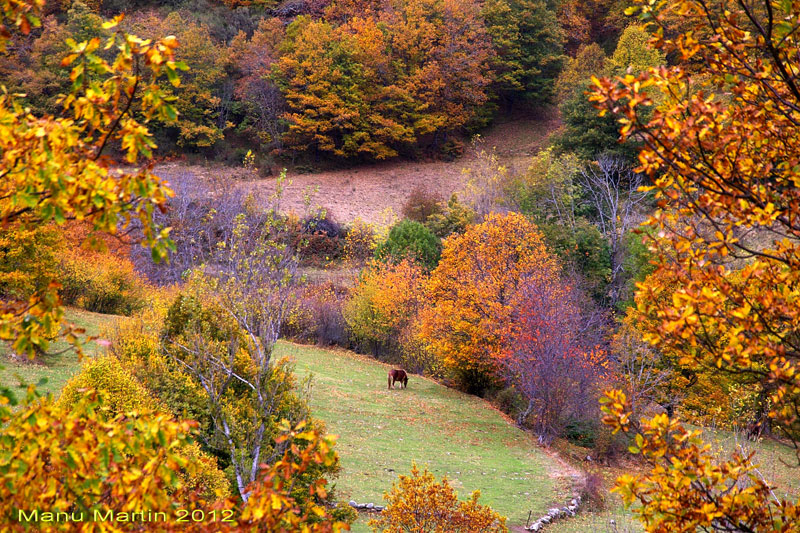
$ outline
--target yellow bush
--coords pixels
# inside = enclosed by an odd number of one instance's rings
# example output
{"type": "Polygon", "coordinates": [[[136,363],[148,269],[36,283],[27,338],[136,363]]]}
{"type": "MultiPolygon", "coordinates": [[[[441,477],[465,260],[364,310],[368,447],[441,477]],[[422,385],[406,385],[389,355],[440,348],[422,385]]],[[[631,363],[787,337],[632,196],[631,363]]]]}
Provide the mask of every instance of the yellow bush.
{"type": "Polygon", "coordinates": [[[366,260],[372,257],[379,241],[375,228],[370,224],[365,222],[360,219],[356,219],[349,228],[345,237],[344,250],[344,256],[346,261],[356,265],[363,265],[366,260]]]}
{"type": "MultiPolygon", "coordinates": [[[[125,368],[120,360],[113,356],[107,355],[86,360],[80,372],[67,382],[58,401],[58,407],[68,409],[75,407],[89,394],[96,390],[102,397],[104,406],[114,415],[136,412],[168,412],[167,408],[159,401],[125,368]]],[[[189,489],[199,489],[204,498],[212,500],[228,496],[230,487],[225,474],[218,468],[216,459],[202,451],[196,443],[181,446],[179,453],[193,464],[192,470],[182,470],[181,474],[189,489]]]]}
{"type": "Polygon", "coordinates": [[[184,480],[189,490],[199,490],[205,499],[213,500],[230,496],[230,484],[224,472],[218,468],[217,458],[204,453],[197,442],[181,447],[180,453],[193,464],[195,468],[193,472],[185,474],[184,480]]]}
{"type": "Polygon", "coordinates": [[[369,525],[375,533],[400,533],[408,531],[446,531],[452,533],[470,533],[474,532],[497,533],[509,533],[505,523],[506,519],[487,506],[477,503],[481,492],[475,491],[468,500],[459,501],[456,493],[445,477],[441,482],[437,482],[432,474],[426,469],[422,473],[413,463],[410,476],[401,475],[398,482],[393,485],[392,490],[384,495],[387,505],[378,518],[369,521],[369,525]]]}
{"type": "Polygon", "coordinates": [[[164,411],[163,407],[149,393],[121,364],[115,357],[107,355],[85,360],[80,372],[68,381],[64,388],[58,401],[59,405],[66,407],[72,407],[82,400],[86,393],[86,389],[93,389],[105,394],[104,402],[105,406],[115,413],[123,413],[131,411],[156,410],[164,411]]]}
{"type": "Polygon", "coordinates": [[[147,283],[136,273],[132,264],[129,260],[107,253],[103,253],[77,248],[72,248],[61,253],[59,259],[60,280],[62,284],[60,294],[65,304],[72,305],[94,312],[129,315],[145,306],[145,296],[148,291],[147,283]]]}

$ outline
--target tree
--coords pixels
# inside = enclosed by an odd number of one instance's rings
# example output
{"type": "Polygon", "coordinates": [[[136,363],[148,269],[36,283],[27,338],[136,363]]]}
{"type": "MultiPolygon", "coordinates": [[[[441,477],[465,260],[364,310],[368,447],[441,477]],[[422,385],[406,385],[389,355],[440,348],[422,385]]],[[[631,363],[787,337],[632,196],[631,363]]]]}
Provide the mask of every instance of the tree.
{"type": "MultiPolygon", "coordinates": [[[[654,35],[651,43],[676,60],[676,66],[652,68],[637,76],[630,74],[614,80],[597,80],[593,98],[603,110],[619,114],[623,137],[637,135],[645,145],[639,157],[642,171],[652,177],[659,208],[648,221],[655,237],[649,242],[656,257],[656,271],[640,289],[637,306],[647,341],[681,356],[681,362],[760,388],[762,403],[750,427],[771,427],[796,443],[800,432],[800,357],[798,349],[798,284],[800,273],[800,248],[797,243],[798,139],[795,134],[800,100],[796,69],[800,6],[797,2],[709,3],[698,0],[678,0],[636,7],[654,35]],[[665,29],[664,19],[680,16],[691,28],[672,37],[665,29]],[[659,100],[651,114],[643,112],[659,100]],[[667,288],[659,280],[671,281],[667,288]]],[[[629,416],[627,396],[619,392],[608,392],[606,421],[617,430],[638,430],[635,448],[653,467],[648,473],[618,479],[617,489],[629,503],[638,499],[643,505],[637,512],[649,531],[687,531],[702,528],[719,531],[790,531],[797,528],[799,505],[778,499],[744,454],[716,464],[696,431],[688,431],[675,419],[663,414],[641,422],[629,416]]]]}
{"type": "MultiPolygon", "coordinates": [[[[134,102],[139,101],[144,122],[153,118],[175,119],[176,113],[159,84],[160,77],[165,76],[175,85],[180,84],[176,71],[183,66],[174,61],[175,38],[149,42],[117,30],[105,44],[118,50],[114,61],[106,61],[98,55],[101,39],[78,43],[69,40],[71,51],[63,61],[64,66],[72,66],[72,90],[63,100],[64,117],[36,116],[29,112],[18,97],[4,92],[0,97],[0,151],[1,155],[0,216],[4,224],[19,223],[25,228],[52,222],[62,224],[71,219],[86,219],[95,231],[116,232],[119,223],[138,218],[143,228],[143,243],[150,247],[154,258],[163,258],[170,244],[166,232],[152,222],[152,212],[164,204],[171,192],[165,183],[152,174],[149,168],[135,166],[141,156],[149,157],[155,144],[144,123],[129,114],[134,102]],[[128,167],[112,168],[114,160],[105,153],[115,143],[123,150],[128,167]]],[[[46,350],[52,337],[57,334],[63,314],[57,292],[58,280],[52,279],[44,290],[38,291],[27,300],[4,300],[0,305],[0,339],[13,341],[14,351],[33,355],[36,350],[46,350]]],[[[8,24],[25,34],[40,23],[36,15],[44,2],[4,0],[0,23],[0,50],[5,49],[9,32],[8,24]]],[[[119,19],[104,25],[105,29],[112,30],[118,26],[119,19]]]]}
{"type": "Polygon", "coordinates": [[[294,149],[309,149],[342,157],[389,158],[423,140],[443,142],[449,133],[465,125],[486,101],[487,69],[491,48],[475,3],[468,0],[396,0],[362,13],[357,2],[350,8],[339,4],[329,20],[314,20],[306,16],[299,17],[286,29],[286,38],[281,45],[281,56],[274,68],[274,79],[286,99],[288,111],[283,117],[289,122],[285,140],[294,149]]]}
{"type": "Polygon", "coordinates": [[[286,104],[279,88],[270,78],[271,71],[279,56],[279,45],[285,37],[285,26],[279,18],[266,18],[261,20],[249,40],[244,32],[240,32],[230,44],[230,53],[238,75],[235,83],[234,94],[244,107],[245,121],[239,127],[251,132],[261,145],[268,148],[281,147],[281,142],[284,131],[283,116],[286,111],[286,104]]]}
{"type": "Polygon", "coordinates": [[[606,59],[602,68],[596,68],[601,51],[590,46],[583,49],[562,74],[561,87],[566,90],[560,108],[565,124],[565,131],[556,139],[556,146],[563,151],[573,151],[586,160],[594,160],[603,155],[614,155],[625,159],[632,163],[635,159],[640,147],[637,137],[626,137],[625,142],[621,142],[616,122],[612,116],[599,116],[593,109],[587,95],[592,86],[589,80],[591,76],[620,75],[630,70],[634,73],[665,64],[665,55],[647,44],[647,34],[641,26],[633,25],[625,29],[611,57],[606,59]],[[563,84],[572,83],[571,88],[563,84]],[[579,73],[584,74],[579,79],[579,73]],[[590,66],[596,70],[589,70],[590,66]]]}
{"type": "Polygon", "coordinates": [[[649,44],[650,36],[642,26],[636,25],[630,25],[625,29],[620,37],[613,55],[608,59],[608,68],[611,75],[622,75],[629,69],[635,73],[644,71],[651,67],[655,67],[665,64],[666,60],[663,53],[649,44]]]}
{"type": "MultiPolygon", "coordinates": [[[[295,384],[285,363],[273,361],[272,353],[285,317],[297,267],[297,259],[287,244],[276,241],[276,233],[282,224],[273,211],[262,227],[250,228],[240,214],[230,240],[221,242],[213,263],[196,275],[196,293],[177,300],[171,309],[166,336],[170,354],[203,388],[215,431],[220,434],[234,470],[236,485],[243,500],[248,501],[250,485],[256,478],[261,464],[267,461],[275,418],[295,384]],[[220,314],[230,320],[216,319],[220,314]]],[[[307,408],[301,404],[294,418],[307,418],[307,408]]]]}
{"type": "Polygon", "coordinates": [[[627,139],[625,143],[620,142],[619,128],[613,117],[607,116],[599,116],[589,100],[586,93],[592,88],[590,80],[585,80],[576,86],[569,97],[560,104],[560,109],[564,123],[564,130],[554,139],[554,145],[559,152],[573,152],[583,160],[592,161],[601,154],[620,157],[632,163],[639,149],[636,139],[627,139]]]}
{"type": "Polygon", "coordinates": [[[496,53],[491,63],[495,78],[492,92],[507,105],[520,101],[532,106],[542,106],[552,100],[554,82],[560,71],[564,60],[563,49],[564,35],[554,12],[544,0],[487,0],[483,5],[482,14],[496,53]]]}
{"type": "Polygon", "coordinates": [[[624,245],[623,240],[628,231],[638,224],[639,218],[638,207],[645,200],[647,193],[641,190],[643,179],[641,175],[633,171],[627,162],[615,157],[601,156],[595,164],[587,165],[581,173],[581,180],[589,204],[593,209],[597,226],[609,242],[611,270],[607,298],[612,307],[618,302],[623,288],[624,245]]]}
{"type": "Polygon", "coordinates": [[[226,71],[228,60],[224,48],[214,42],[207,27],[177,12],[171,12],[165,17],[152,13],[140,16],[130,22],[132,30],[148,37],[172,32],[181,44],[180,48],[176,53],[176,58],[192,66],[191,70],[184,75],[179,86],[167,89],[169,94],[174,97],[174,104],[178,114],[178,120],[161,124],[159,135],[163,145],[177,137],[177,146],[186,149],[201,149],[210,147],[223,138],[223,130],[228,127],[221,112],[223,85],[227,77],[226,71]]]}
{"type": "Polygon", "coordinates": [[[429,270],[435,268],[441,254],[441,244],[439,239],[425,226],[419,222],[404,219],[392,227],[385,241],[379,244],[375,251],[376,260],[396,262],[406,259],[411,259],[429,270]]]}
{"type": "Polygon", "coordinates": [[[423,294],[422,290],[425,279],[423,270],[417,263],[405,258],[396,264],[386,263],[375,263],[361,273],[358,285],[353,289],[343,309],[343,314],[352,335],[359,341],[372,345],[375,352],[380,345],[392,351],[397,351],[397,344],[406,329],[410,326],[422,304],[423,294]]]}
{"type": "Polygon", "coordinates": [[[560,435],[567,419],[585,419],[597,397],[598,387],[607,371],[607,362],[600,344],[603,329],[598,315],[591,316],[583,310],[580,303],[582,295],[564,280],[537,272],[526,275],[516,297],[516,313],[511,328],[510,341],[500,359],[501,372],[507,383],[520,393],[528,406],[518,414],[517,423],[522,427],[532,415],[532,425],[541,442],[547,442],[560,435]]]}
{"type": "Polygon", "coordinates": [[[437,483],[434,477],[427,469],[421,472],[413,463],[410,476],[401,475],[398,482],[393,484],[392,490],[384,495],[387,505],[378,518],[370,520],[369,524],[374,532],[389,533],[399,533],[410,531],[425,533],[437,533],[445,531],[455,533],[475,533],[479,532],[498,533],[506,533],[505,519],[489,507],[477,503],[481,492],[475,491],[467,501],[459,501],[456,493],[445,478],[437,483]]]}
{"type": "Polygon", "coordinates": [[[598,76],[605,73],[607,58],[601,47],[596,42],[580,47],[574,58],[568,58],[564,67],[555,83],[555,93],[559,102],[563,102],[575,96],[577,92],[592,75],[598,76]]]}
{"type": "Polygon", "coordinates": [[[515,297],[527,278],[532,275],[557,278],[559,273],[559,264],[547,251],[541,235],[534,225],[519,214],[511,213],[506,215],[490,214],[483,223],[470,226],[463,235],[455,234],[444,240],[441,262],[432,273],[425,290],[427,304],[420,313],[420,333],[422,338],[459,381],[460,386],[469,391],[482,392],[498,385],[500,378],[498,371],[499,357],[508,346],[508,324],[513,323],[515,297]]]}

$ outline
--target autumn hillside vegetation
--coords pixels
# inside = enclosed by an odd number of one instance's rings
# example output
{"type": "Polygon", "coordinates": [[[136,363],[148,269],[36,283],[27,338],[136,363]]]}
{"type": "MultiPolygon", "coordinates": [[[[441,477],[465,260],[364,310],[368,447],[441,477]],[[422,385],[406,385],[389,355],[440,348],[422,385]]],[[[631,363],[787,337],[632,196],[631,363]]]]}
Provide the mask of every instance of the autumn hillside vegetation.
{"type": "Polygon", "coordinates": [[[522,525],[521,506],[534,511],[579,492],[589,514],[606,506],[651,532],[797,532],[800,519],[796,485],[800,436],[799,258],[800,86],[797,67],[800,0],[758,0],[754,2],[570,0],[356,0],[260,1],[0,0],[0,341],[4,342],[0,375],[0,531],[97,530],[97,522],[51,523],[36,510],[81,515],[151,511],[161,517],[157,525],[119,520],[103,523],[106,530],[332,532],[366,527],[346,499],[365,487],[388,504],[367,523],[373,531],[504,531],[522,525]],[[285,209],[286,172],[391,159],[433,159],[461,170],[459,190],[445,197],[434,187],[402,192],[406,205],[375,223],[337,219],[306,192],[301,208],[285,209]],[[551,113],[557,107],[561,126],[534,152],[510,156],[474,136],[499,116],[551,113]],[[188,172],[160,178],[153,158],[176,157],[220,160],[241,169],[200,179],[188,172]],[[587,471],[556,486],[540,467],[555,448],[587,471]],[[780,471],[760,466],[755,448],[777,450],[788,466],[780,471]],[[392,389],[385,376],[390,367],[402,367],[412,376],[408,389],[392,389]],[[707,446],[706,429],[737,437],[733,447],[707,446]],[[269,190],[235,177],[273,174],[269,190]]]}

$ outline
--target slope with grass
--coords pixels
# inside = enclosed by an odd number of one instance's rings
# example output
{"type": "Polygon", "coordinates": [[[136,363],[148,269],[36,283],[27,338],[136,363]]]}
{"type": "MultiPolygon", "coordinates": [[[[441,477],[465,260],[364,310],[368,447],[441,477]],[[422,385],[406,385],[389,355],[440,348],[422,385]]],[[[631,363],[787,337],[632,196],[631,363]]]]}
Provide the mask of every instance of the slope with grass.
{"type": "MultiPolygon", "coordinates": [[[[339,436],[337,447],[341,458],[342,471],[336,483],[339,500],[380,503],[384,494],[401,473],[408,473],[413,462],[426,466],[439,478],[446,476],[463,499],[476,489],[481,491],[481,500],[506,516],[510,526],[524,525],[530,510],[536,517],[554,504],[564,504],[577,473],[542,451],[531,438],[481,399],[454,391],[427,379],[412,375],[407,389],[387,390],[387,366],[349,352],[282,343],[277,347],[277,355],[290,357],[296,361],[298,376],[313,374],[311,405],[314,415],[326,422],[328,431],[339,436]]],[[[353,531],[368,531],[362,518],[353,531]]]]}
{"type": "MultiPolygon", "coordinates": [[[[69,379],[79,371],[80,365],[77,354],[66,341],[60,340],[52,344],[48,354],[43,355],[34,360],[29,360],[24,357],[13,356],[7,344],[0,343],[0,384],[16,390],[23,396],[27,384],[35,384],[43,378],[48,379],[46,383],[36,389],[41,393],[57,395],[69,379]]],[[[85,330],[87,336],[96,337],[113,324],[119,317],[115,315],[107,315],[69,308],[66,312],[66,320],[85,330]]],[[[84,350],[87,355],[93,355],[104,349],[93,340],[84,345],[84,350]]]]}

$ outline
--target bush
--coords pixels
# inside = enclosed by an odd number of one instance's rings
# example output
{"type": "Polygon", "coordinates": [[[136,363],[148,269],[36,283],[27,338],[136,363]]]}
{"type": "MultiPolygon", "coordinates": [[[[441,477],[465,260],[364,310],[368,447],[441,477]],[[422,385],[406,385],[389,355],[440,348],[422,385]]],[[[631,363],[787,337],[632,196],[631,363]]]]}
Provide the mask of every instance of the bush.
{"type": "Polygon", "coordinates": [[[112,356],[106,355],[85,361],[79,373],[70,379],[63,388],[58,401],[61,406],[72,407],[84,398],[87,389],[93,389],[105,394],[104,404],[115,413],[123,413],[131,411],[156,410],[165,410],[121,363],[118,359],[112,356]]]}
{"type": "MultiPolygon", "coordinates": [[[[78,374],[69,380],[62,391],[57,404],[68,409],[75,407],[84,399],[89,390],[97,391],[103,398],[103,403],[113,415],[120,415],[132,412],[167,412],[165,406],[151,395],[121,363],[116,357],[108,355],[87,360],[78,374]]],[[[189,472],[182,469],[181,473],[190,491],[199,490],[205,498],[212,500],[227,496],[230,491],[230,485],[224,473],[218,468],[216,459],[203,452],[197,443],[184,445],[180,451],[182,456],[188,459],[196,468],[189,472]]]]}
{"type": "Polygon", "coordinates": [[[343,238],[345,233],[340,225],[326,215],[319,215],[306,219],[302,224],[302,230],[295,238],[294,246],[304,264],[311,266],[323,266],[342,257],[344,252],[344,245],[343,238]]]}
{"type": "Polygon", "coordinates": [[[59,256],[59,268],[62,287],[60,294],[65,304],[79,307],[86,310],[99,313],[129,315],[144,307],[148,290],[147,284],[135,271],[132,263],[128,260],[110,254],[70,248],[59,256]]]}
{"type": "Polygon", "coordinates": [[[342,310],[346,294],[343,289],[335,287],[331,282],[306,286],[299,289],[283,323],[282,330],[283,335],[303,341],[311,341],[323,346],[330,345],[348,346],[349,334],[342,310]]]}
{"type": "Polygon", "coordinates": [[[468,229],[466,228],[476,222],[477,214],[472,208],[465,204],[459,202],[457,195],[453,194],[447,204],[443,211],[431,214],[426,221],[426,226],[438,237],[443,239],[454,233],[462,233],[468,229]]]}
{"type": "Polygon", "coordinates": [[[377,247],[375,256],[379,261],[396,263],[408,258],[422,265],[429,270],[434,268],[438,264],[441,253],[441,242],[430,230],[420,223],[406,219],[401,221],[392,227],[386,240],[377,247]]]}
{"type": "Polygon", "coordinates": [[[521,395],[512,387],[506,387],[498,392],[494,399],[494,404],[503,412],[509,416],[516,419],[518,415],[525,407],[525,402],[521,395]]]}
{"type": "Polygon", "coordinates": [[[459,501],[456,493],[445,477],[441,482],[437,482],[432,474],[426,469],[421,473],[413,463],[410,476],[400,475],[398,482],[394,483],[391,491],[384,495],[387,505],[378,518],[370,520],[369,524],[374,532],[399,533],[406,531],[444,531],[506,533],[505,519],[489,507],[479,504],[480,491],[474,491],[470,499],[459,501]]]}
{"type": "Polygon", "coordinates": [[[432,215],[442,213],[442,207],[443,199],[437,194],[422,186],[417,186],[411,192],[402,209],[402,213],[405,218],[424,224],[432,215]]]}
{"type": "Polygon", "coordinates": [[[344,248],[344,257],[346,261],[354,265],[359,266],[364,265],[369,258],[373,257],[377,243],[377,235],[373,226],[358,219],[356,219],[348,229],[345,237],[344,248]]]}

